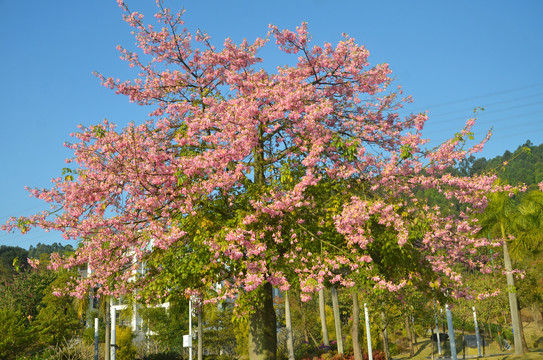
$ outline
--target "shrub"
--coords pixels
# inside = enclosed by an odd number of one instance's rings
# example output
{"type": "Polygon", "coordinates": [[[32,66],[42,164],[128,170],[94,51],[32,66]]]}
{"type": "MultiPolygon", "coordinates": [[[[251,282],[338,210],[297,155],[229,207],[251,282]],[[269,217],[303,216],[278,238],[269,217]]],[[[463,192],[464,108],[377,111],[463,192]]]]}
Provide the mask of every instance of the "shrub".
{"type": "Polygon", "coordinates": [[[135,359],[137,354],[137,350],[133,343],[134,335],[129,327],[123,326],[116,326],[116,346],[117,344],[116,359],[119,360],[131,360],[135,359]]]}
{"type": "Polygon", "coordinates": [[[170,351],[168,352],[159,353],[155,354],[151,354],[145,357],[144,356],[144,360],[181,360],[183,359],[182,355],[176,352],[170,351]]]}
{"type": "MultiPolygon", "coordinates": [[[[385,353],[379,350],[373,350],[372,352],[373,356],[373,360],[386,360],[386,356],[385,353]]],[[[363,356],[363,360],[368,360],[369,358],[368,354],[364,352],[363,356]]]]}

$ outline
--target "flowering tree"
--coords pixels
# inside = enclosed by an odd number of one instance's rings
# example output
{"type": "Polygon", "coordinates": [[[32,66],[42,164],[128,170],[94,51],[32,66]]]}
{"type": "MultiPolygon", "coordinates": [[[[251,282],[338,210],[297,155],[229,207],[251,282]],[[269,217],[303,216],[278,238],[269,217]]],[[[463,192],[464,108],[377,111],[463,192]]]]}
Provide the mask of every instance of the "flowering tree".
{"type": "Polygon", "coordinates": [[[493,177],[458,178],[444,170],[482,147],[482,142],[469,150],[463,149],[474,120],[450,140],[435,149],[425,149],[421,131],[427,118],[424,113],[401,118],[396,112],[408,99],[389,89],[391,71],[386,63],[370,67],[367,50],[347,36],[336,45],[311,46],[305,23],[293,32],[271,26],[267,38],[235,44],[228,38],[219,49],[212,45],[209,35],[199,31],[192,35],[184,26],[181,13],[173,14],[158,1],[157,28],[143,22],[143,15],[130,11],[122,0],[118,1],[127,21],[134,29],[141,54],[118,47],[124,59],[141,73],[136,80],[120,81],[97,74],[103,84],[136,103],[154,107],[149,121],[119,129],[107,121],[73,134],[76,142],[66,145],[75,152],[63,177],[53,181],[52,189],[30,190],[33,196],[52,203],[52,211],[10,221],[4,229],[39,227],[63,232],[65,238],[81,241],[74,256],[53,258],[52,266],[70,268],[88,264],[93,270],[89,278],[75,279],[65,291],[80,297],[90,288],[98,287],[98,294],[115,296],[135,292],[148,300],[163,297],[174,291],[204,294],[205,290],[221,284],[210,300],[241,295],[249,298],[250,350],[251,358],[274,358],[276,346],[272,286],[285,290],[296,285],[307,297],[327,283],[348,287],[359,281],[393,291],[410,284],[457,294],[461,279],[458,263],[487,270],[485,259],[477,256],[477,248],[494,244],[475,236],[477,231],[472,214],[486,207],[485,193],[492,189],[493,177]],[[272,40],[282,52],[295,56],[295,65],[282,66],[270,74],[256,53],[272,40]],[[432,207],[416,196],[421,189],[436,189],[462,209],[458,215],[445,215],[439,207],[432,207]],[[143,262],[148,271],[137,272],[143,262]]]}

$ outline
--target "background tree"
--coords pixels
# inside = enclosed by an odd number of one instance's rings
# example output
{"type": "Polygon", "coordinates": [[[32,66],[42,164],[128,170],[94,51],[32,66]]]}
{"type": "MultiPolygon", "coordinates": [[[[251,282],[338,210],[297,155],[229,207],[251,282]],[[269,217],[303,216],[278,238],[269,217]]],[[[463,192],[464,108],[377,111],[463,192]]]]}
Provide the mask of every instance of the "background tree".
{"type": "Polygon", "coordinates": [[[35,338],[24,316],[20,310],[15,311],[4,308],[0,308],[0,330],[2,335],[0,338],[0,358],[8,360],[15,359],[30,348],[35,338]]]}
{"type": "Polygon", "coordinates": [[[56,289],[64,287],[73,274],[63,273],[56,278],[47,288],[44,292],[45,294],[41,303],[41,308],[37,316],[35,325],[39,335],[39,340],[41,344],[56,346],[73,338],[82,327],[77,315],[73,298],[67,295],[59,296],[56,289]]]}
{"type": "Polygon", "coordinates": [[[9,281],[14,274],[24,270],[27,266],[28,251],[19,247],[8,246],[2,245],[0,248],[0,281],[4,282],[9,281]]]}
{"type": "Polygon", "coordinates": [[[0,308],[13,312],[20,311],[22,315],[29,323],[35,320],[40,308],[39,307],[45,294],[45,290],[57,277],[56,273],[49,271],[33,271],[32,270],[15,274],[9,283],[0,284],[0,308]]]}
{"type": "Polygon", "coordinates": [[[503,193],[501,194],[494,194],[482,217],[482,234],[486,233],[490,236],[498,237],[503,239],[503,251],[504,265],[507,282],[507,288],[512,325],[514,334],[515,354],[523,354],[524,350],[522,344],[521,331],[520,327],[522,326],[518,305],[517,292],[513,275],[513,270],[508,243],[508,234],[515,232],[515,219],[518,212],[512,194],[503,193]]]}

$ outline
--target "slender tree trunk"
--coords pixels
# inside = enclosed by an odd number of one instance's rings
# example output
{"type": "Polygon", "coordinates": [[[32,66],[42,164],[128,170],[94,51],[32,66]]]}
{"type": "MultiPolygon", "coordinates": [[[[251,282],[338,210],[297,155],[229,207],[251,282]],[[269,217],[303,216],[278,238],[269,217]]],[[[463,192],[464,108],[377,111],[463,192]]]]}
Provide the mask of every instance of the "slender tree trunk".
{"type": "Polygon", "coordinates": [[[539,331],[541,330],[539,320],[539,311],[538,313],[537,308],[536,304],[531,304],[532,312],[535,324],[537,331],[539,331]]]}
{"type": "Polygon", "coordinates": [[[411,332],[410,323],[409,314],[406,314],[405,322],[406,332],[406,336],[408,340],[410,357],[412,357],[414,356],[414,352],[413,339],[411,332]]]}
{"type": "Polygon", "coordinates": [[[302,322],[304,339],[305,343],[309,343],[309,337],[308,333],[307,322],[304,309],[303,310],[303,305],[301,302],[299,307],[300,311],[301,319],[302,322]]]}
{"type": "Polygon", "coordinates": [[[521,321],[518,310],[518,304],[516,292],[512,270],[512,265],[507,244],[505,231],[503,223],[500,223],[501,230],[504,241],[503,247],[504,257],[504,264],[506,272],[506,276],[508,289],[508,293],[514,337],[515,354],[519,355],[523,354],[523,350],[520,325],[521,327],[520,320],[521,321]]]}
{"type": "Polygon", "coordinates": [[[382,328],[383,348],[385,355],[387,360],[390,360],[391,358],[389,346],[389,341],[387,329],[387,324],[385,312],[381,311],[382,328]]]}
{"type": "MultiPolygon", "coordinates": [[[[524,352],[529,352],[529,350],[527,346],[526,337],[525,339],[524,329],[522,321],[520,321],[520,332],[522,344],[524,352]]],[[[520,308],[519,310],[519,315],[520,313],[520,308]]]]}
{"type": "Polygon", "coordinates": [[[197,325],[198,337],[197,349],[198,355],[197,354],[198,360],[202,360],[203,358],[203,326],[202,322],[203,302],[203,298],[198,309],[198,323],[197,325]]]}
{"type": "Polygon", "coordinates": [[[462,358],[465,359],[466,342],[465,341],[465,322],[466,321],[462,320],[462,350],[463,354],[462,358]]]}
{"type": "Polygon", "coordinates": [[[362,352],[360,344],[359,334],[360,314],[360,308],[358,300],[358,294],[355,290],[352,293],[353,304],[352,309],[352,319],[351,334],[353,350],[354,360],[362,360],[362,352]]]}
{"type": "Polygon", "coordinates": [[[416,345],[418,341],[417,340],[417,334],[415,329],[415,325],[414,318],[412,315],[411,320],[411,332],[414,345],[416,345]]]}
{"type": "Polygon", "coordinates": [[[431,346],[431,360],[434,360],[434,351],[435,353],[434,340],[433,342],[432,338],[433,340],[434,330],[432,323],[430,326],[431,336],[431,342],[430,340],[431,346]]]}
{"type": "Polygon", "coordinates": [[[338,295],[336,287],[332,287],[331,290],[332,303],[334,319],[336,335],[337,343],[337,348],[338,354],[344,355],[344,353],[342,336],[341,321],[339,308],[339,304],[338,295]]]}
{"type": "Polygon", "coordinates": [[[249,339],[248,343],[250,360],[275,360],[277,347],[276,316],[273,304],[273,288],[271,284],[267,282],[253,291],[255,296],[252,304],[253,309],[249,317],[249,339]]]}
{"type": "Polygon", "coordinates": [[[105,360],[110,360],[111,337],[110,315],[110,306],[109,301],[107,297],[104,297],[103,300],[105,303],[104,315],[105,333],[105,360]]]}
{"type": "Polygon", "coordinates": [[[323,345],[327,348],[329,348],[329,341],[327,327],[326,320],[325,303],[324,288],[322,288],[319,292],[319,305],[320,315],[322,330],[323,345]]]}
{"type": "Polygon", "coordinates": [[[538,330],[536,331],[541,331],[541,327],[539,324],[539,313],[537,310],[537,306],[536,304],[532,304],[532,310],[534,314],[535,328],[538,330]]]}
{"type": "Polygon", "coordinates": [[[285,291],[284,295],[285,299],[285,319],[286,323],[287,341],[288,358],[289,360],[293,360],[295,359],[294,354],[294,347],[293,334],[291,316],[291,311],[290,306],[289,295],[288,291],[285,291]]]}

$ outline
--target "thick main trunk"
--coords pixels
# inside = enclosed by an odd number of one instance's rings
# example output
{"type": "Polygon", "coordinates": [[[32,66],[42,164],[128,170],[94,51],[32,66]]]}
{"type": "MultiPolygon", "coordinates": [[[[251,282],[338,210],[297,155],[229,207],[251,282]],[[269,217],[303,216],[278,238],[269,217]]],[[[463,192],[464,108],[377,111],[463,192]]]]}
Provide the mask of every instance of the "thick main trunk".
{"type": "Polygon", "coordinates": [[[322,288],[319,292],[319,307],[320,315],[322,330],[323,345],[327,348],[329,348],[329,341],[327,328],[326,319],[325,305],[324,288],[322,288]]]}
{"type": "Polygon", "coordinates": [[[287,337],[287,342],[288,358],[289,360],[293,360],[295,359],[294,354],[294,346],[293,333],[291,317],[290,303],[289,298],[289,294],[287,290],[284,294],[285,298],[285,317],[287,337]]]}
{"type": "Polygon", "coordinates": [[[252,306],[253,308],[249,317],[249,360],[275,360],[277,348],[276,319],[276,315],[273,305],[273,289],[271,283],[265,283],[255,290],[252,306]]]}
{"type": "Polygon", "coordinates": [[[336,335],[337,343],[337,348],[338,354],[344,354],[342,335],[341,323],[339,307],[339,303],[337,289],[334,287],[332,287],[331,290],[332,303],[334,319],[336,335]]]}
{"type": "Polygon", "coordinates": [[[353,304],[352,309],[352,319],[351,334],[353,350],[354,360],[362,360],[362,352],[360,344],[359,335],[360,313],[360,308],[358,300],[358,294],[355,290],[352,293],[353,304]]]}
{"type": "Polygon", "coordinates": [[[509,301],[512,323],[514,339],[515,354],[520,355],[524,353],[523,348],[521,335],[520,322],[520,318],[518,308],[518,304],[516,292],[512,270],[512,265],[509,253],[508,248],[504,226],[503,224],[500,224],[503,239],[504,239],[503,249],[504,255],[504,263],[506,274],[509,301]]]}

